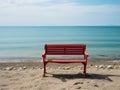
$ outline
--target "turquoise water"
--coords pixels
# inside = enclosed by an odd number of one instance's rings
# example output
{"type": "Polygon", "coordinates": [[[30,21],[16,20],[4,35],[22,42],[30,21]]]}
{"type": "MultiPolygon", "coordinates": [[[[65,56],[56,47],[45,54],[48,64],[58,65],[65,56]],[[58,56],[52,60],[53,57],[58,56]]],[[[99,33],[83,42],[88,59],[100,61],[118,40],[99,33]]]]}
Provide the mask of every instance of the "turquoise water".
{"type": "Polygon", "coordinates": [[[76,43],[74,44],[81,43],[85,43],[87,46],[87,51],[89,54],[90,55],[89,60],[120,60],[120,26],[39,26],[31,27],[27,26],[29,27],[0,27],[0,61],[11,61],[33,60],[40,60],[41,58],[41,54],[43,51],[44,44],[51,43],[60,43],[58,44],[69,43],[71,44],[76,43]]]}

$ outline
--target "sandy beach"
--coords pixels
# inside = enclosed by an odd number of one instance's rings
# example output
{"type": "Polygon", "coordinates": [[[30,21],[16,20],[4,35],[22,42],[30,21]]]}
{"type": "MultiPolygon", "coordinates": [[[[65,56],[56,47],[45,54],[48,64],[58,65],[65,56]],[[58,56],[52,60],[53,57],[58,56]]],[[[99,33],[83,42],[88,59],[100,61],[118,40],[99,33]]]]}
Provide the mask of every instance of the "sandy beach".
{"type": "Polygon", "coordinates": [[[87,69],[87,75],[86,79],[82,73],[83,71],[83,65],[79,63],[73,64],[48,64],[47,67],[47,72],[46,77],[42,77],[43,73],[43,67],[42,62],[14,62],[0,63],[0,90],[80,90],[120,90],[120,62],[108,62],[98,61],[100,62],[90,61],[92,62],[88,62],[87,69]]]}

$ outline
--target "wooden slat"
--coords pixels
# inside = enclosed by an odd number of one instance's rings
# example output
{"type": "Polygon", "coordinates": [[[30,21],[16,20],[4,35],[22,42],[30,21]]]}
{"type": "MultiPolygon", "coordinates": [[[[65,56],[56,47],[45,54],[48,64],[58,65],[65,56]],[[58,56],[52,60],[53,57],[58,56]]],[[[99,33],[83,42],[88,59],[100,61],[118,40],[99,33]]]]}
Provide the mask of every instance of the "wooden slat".
{"type": "Polygon", "coordinates": [[[67,47],[65,48],[69,50],[70,49],[75,49],[73,50],[78,49],[76,50],[80,49],[84,49],[80,47],[76,48],[76,47],[67,48],[67,47]]]}
{"type": "Polygon", "coordinates": [[[75,54],[80,55],[82,55],[84,53],[86,46],[85,44],[46,44],[45,46],[46,54],[52,55],[56,54],[55,55],[59,54],[57,55],[77,55],[75,54]]]}
{"type": "Polygon", "coordinates": [[[75,56],[75,54],[80,55],[84,53],[84,49],[83,48],[79,48],[73,47],[75,48],[65,48],[65,54],[72,54],[70,55],[74,54],[75,56]]]}
{"type": "Polygon", "coordinates": [[[64,48],[60,48],[56,47],[58,48],[54,47],[55,48],[51,47],[49,48],[47,48],[47,54],[51,55],[55,55],[53,54],[58,55],[56,54],[61,55],[61,54],[64,55],[64,48]]]}

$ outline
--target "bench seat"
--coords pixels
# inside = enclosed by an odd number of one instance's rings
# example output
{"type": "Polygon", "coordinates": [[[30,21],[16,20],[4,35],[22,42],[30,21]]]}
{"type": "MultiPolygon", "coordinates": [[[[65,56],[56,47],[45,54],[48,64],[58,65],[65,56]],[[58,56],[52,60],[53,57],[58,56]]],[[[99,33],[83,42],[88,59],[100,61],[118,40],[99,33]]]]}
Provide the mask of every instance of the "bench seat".
{"type": "Polygon", "coordinates": [[[46,59],[45,62],[60,63],[85,63],[87,61],[84,59],[80,59],[82,60],[78,59],[46,59]]]}

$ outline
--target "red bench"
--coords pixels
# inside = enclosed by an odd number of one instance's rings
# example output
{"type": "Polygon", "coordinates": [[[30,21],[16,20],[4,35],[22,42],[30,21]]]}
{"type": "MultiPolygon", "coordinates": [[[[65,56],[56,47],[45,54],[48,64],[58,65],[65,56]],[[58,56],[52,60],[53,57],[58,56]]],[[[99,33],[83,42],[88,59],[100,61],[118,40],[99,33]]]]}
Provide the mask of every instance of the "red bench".
{"type": "Polygon", "coordinates": [[[44,53],[42,55],[44,67],[44,72],[43,76],[45,76],[46,72],[46,67],[47,63],[50,63],[48,62],[53,63],[82,63],[84,66],[84,72],[83,72],[86,76],[86,69],[88,54],[86,52],[86,44],[45,44],[44,49],[44,53]],[[48,59],[46,56],[49,55],[82,55],[85,57],[82,59],[71,59],[73,60],[69,59],[48,59]]]}

